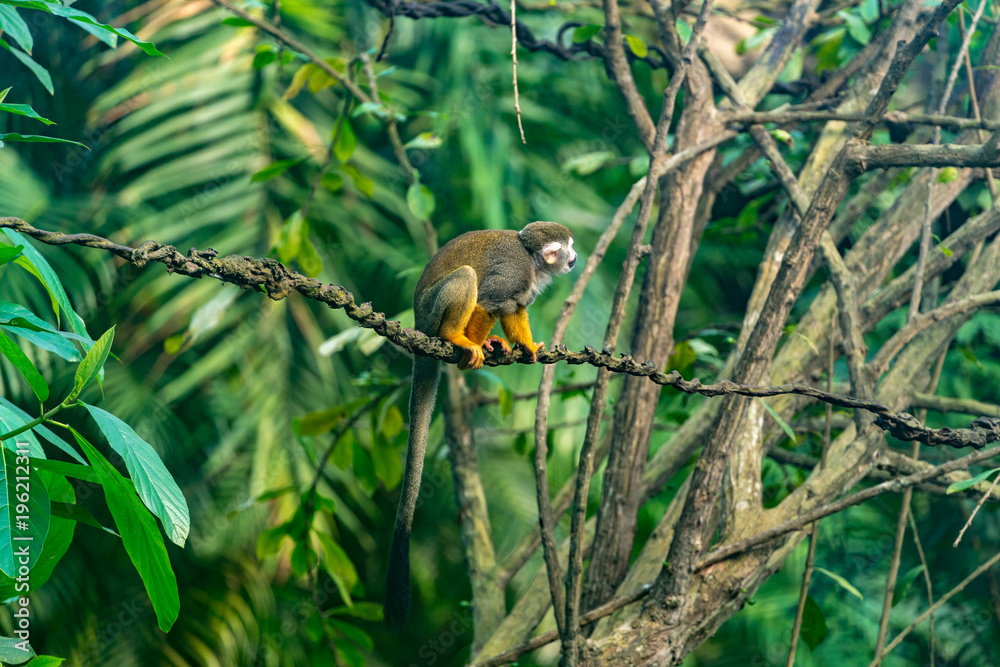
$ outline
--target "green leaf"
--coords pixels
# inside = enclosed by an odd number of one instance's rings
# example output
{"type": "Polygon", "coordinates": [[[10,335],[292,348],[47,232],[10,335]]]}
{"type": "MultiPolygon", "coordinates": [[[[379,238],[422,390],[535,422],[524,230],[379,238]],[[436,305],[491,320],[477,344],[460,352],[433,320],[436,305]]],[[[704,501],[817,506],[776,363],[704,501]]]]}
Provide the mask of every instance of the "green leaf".
{"type": "Polygon", "coordinates": [[[404,148],[411,149],[435,149],[441,147],[443,143],[442,137],[432,132],[423,132],[418,135],[405,144],[404,148]]]}
{"type": "Polygon", "coordinates": [[[29,385],[39,400],[43,402],[49,398],[49,388],[44,379],[27,356],[6,334],[0,331],[0,353],[8,359],[29,385]]]}
{"type": "Polygon", "coordinates": [[[33,47],[33,39],[27,24],[14,7],[0,4],[0,31],[9,35],[26,53],[30,54],[33,47]]]}
{"type": "Polygon", "coordinates": [[[383,436],[379,434],[374,438],[371,455],[377,479],[381,481],[387,490],[392,490],[402,481],[403,471],[402,464],[396,448],[383,436]]]}
{"type": "Polygon", "coordinates": [[[251,182],[262,182],[270,180],[282,174],[291,167],[303,162],[306,158],[293,159],[277,161],[270,164],[252,175],[251,182]]]}
{"type": "Polygon", "coordinates": [[[774,129],[770,131],[771,136],[776,140],[782,142],[790,147],[794,147],[794,139],[789,131],[782,129],[774,129]]]}
{"type": "Polygon", "coordinates": [[[168,632],[178,617],[180,604],[176,578],[172,570],[162,537],[151,514],[144,508],[131,484],[88,442],[73,429],[74,436],[97,471],[104,489],[106,502],[120,534],[127,553],[140,576],[152,603],[161,631],[168,632]]]}
{"type": "Polygon", "coordinates": [[[398,434],[402,432],[404,424],[403,416],[399,408],[394,404],[390,404],[385,411],[381,423],[381,430],[383,435],[389,440],[395,438],[398,434]]]}
{"type": "Polygon", "coordinates": [[[499,388],[498,401],[502,417],[506,418],[510,416],[513,408],[513,394],[507,386],[501,385],[499,388]]]}
{"type": "Polygon", "coordinates": [[[840,10],[836,15],[844,19],[848,33],[855,41],[862,45],[867,45],[871,39],[871,32],[860,16],[851,12],[844,10],[840,10]]]}
{"type": "Polygon", "coordinates": [[[648,49],[644,41],[637,37],[632,35],[625,35],[625,39],[631,51],[639,58],[644,58],[648,53],[648,49]]]}
{"type": "Polygon", "coordinates": [[[0,663],[7,665],[20,665],[35,657],[35,653],[26,640],[21,640],[17,638],[0,637],[0,663]]]}
{"type": "Polygon", "coordinates": [[[293,427],[300,436],[311,436],[320,435],[328,432],[338,425],[342,420],[370,401],[369,397],[363,397],[348,403],[336,406],[320,411],[310,413],[299,419],[293,419],[293,427]]]}
{"type": "MultiPolygon", "coordinates": [[[[48,91],[50,95],[54,95],[54,89],[51,77],[47,69],[39,64],[23,51],[12,47],[4,40],[0,38],[0,47],[9,51],[30,70],[42,84],[44,88],[48,91]]],[[[0,0],[0,4],[4,4],[7,0],[0,0]]],[[[0,135],[1,142],[3,135],[0,135]]]]}
{"type": "Polygon", "coordinates": [[[352,607],[341,606],[330,610],[330,615],[343,615],[357,618],[361,620],[377,622],[383,620],[383,612],[382,605],[377,603],[360,601],[355,603],[352,607]]]}
{"type": "Polygon", "coordinates": [[[603,28],[602,26],[594,24],[587,24],[576,28],[573,33],[572,40],[575,43],[584,43],[596,36],[603,28]]]}
{"type": "Polygon", "coordinates": [[[795,440],[795,436],[794,432],[788,423],[784,421],[774,409],[760,398],[757,399],[772,417],[789,438],[793,441],[795,440]]]}
{"type": "Polygon", "coordinates": [[[302,238],[298,254],[296,258],[299,265],[303,272],[310,277],[317,277],[322,270],[323,266],[322,260],[314,244],[307,238],[302,238]]]}
{"type": "Polygon", "coordinates": [[[23,256],[16,260],[18,264],[30,270],[39,280],[48,291],[53,301],[53,309],[58,320],[61,310],[66,313],[71,328],[74,333],[85,337],[89,341],[89,335],[82,320],[73,309],[62,285],[48,261],[17,231],[10,229],[1,230],[15,244],[24,245],[23,256]]]}
{"type": "Polygon", "coordinates": [[[150,42],[141,40],[124,28],[115,28],[107,24],[101,23],[88,13],[70,7],[66,7],[54,2],[46,2],[42,0],[0,0],[0,4],[4,4],[22,8],[33,9],[43,11],[80,23],[96,26],[121,37],[133,43],[148,55],[153,56],[165,56],[150,42]]]}
{"type": "Polygon", "coordinates": [[[842,587],[860,600],[864,600],[863,596],[858,589],[851,584],[842,576],[820,567],[814,567],[815,570],[824,574],[836,582],[842,587]]]}
{"type": "Polygon", "coordinates": [[[73,503],[51,502],[51,512],[52,516],[61,518],[90,526],[117,536],[119,535],[113,530],[100,524],[83,505],[73,503]]]}
{"type": "Polygon", "coordinates": [[[692,34],[692,28],[684,21],[678,18],[675,22],[675,27],[682,42],[685,46],[690,41],[692,34]]]}
{"type": "Polygon", "coordinates": [[[804,607],[803,621],[799,633],[800,637],[813,652],[826,639],[828,632],[824,614],[815,601],[811,596],[807,596],[804,607]]]}
{"type": "Polygon", "coordinates": [[[57,460],[32,458],[30,463],[34,468],[69,477],[97,484],[101,483],[99,477],[95,469],[89,465],[80,465],[57,460]]]}
{"type": "MultiPolygon", "coordinates": [[[[29,105],[21,104],[6,104],[0,103],[0,112],[5,112],[27,117],[37,120],[47,125],[54,125],[54,122],[43,117],[36,113],[29,105]]],[[[1,5],[0,9],[4,9],[1,5]]]]}
{"type": "Polygon", "coordinates": [[[428,187],[419,182],[415,182],[408,188],[407,195],[407,203],[410,210],[419,220],[429,220],[435,209],[435,199],[434,195],[428,187]]]}
{"type": "MultiPolygon", "coordinates": [[[[2,396],[0,398],[0,433],[5,433],[25,425],[34,420],[31,416],[2,396]]],[[[21,434],[20,438],[24,438],[32,442],[37,434],[63,451],[76,460],[83,464],[83,459],[73,448],[43,425],[36,425],[32,430],[21,434]]],[[[40,443],[37,447],[32,449],[32,456],[41,457],[45,455],[40,443]]]]}
{"type": "Polygon", "coordinates": [[[261,51],[255,54],[253,61],[253,67],[258,70],[262,69],[266,66],[277,60],[277,53],[270,50],[264,50],[266,51],[261,51]]]}
{"type": "Polygon", "coordinates": [[[343,177],[338,173],[330,172],[323,175],[321,181],[321,187],[330,192],[338,192],[343,188],[344,182],[343,177]]]}
{"type": "Polygon", "coordinates": [[[346,552],[326,533],[317,531],[316,534],[319,539],[324,551],[322,562],[324,568],[334,581],[344,601],[349,607],[354,605],[349,591],[358,583],[358,575],[346,552]]]}
{"type": "Polygon", "coordinates": [[[352,155],[357,145],[357,137],[350,122],[345,118],[342,125],[340,134],[334,147],[334,155],[340,163],[344,163],[348,161],[352,155]]]}
{"type": "Polygon", "coordinates": [[[969,489],[986,480],[995,473],[1000,471],[1000,468],[995,468],[980,473],[972,478],[955,482],[948,486],[946,493],[951,494],[969,489]]]}
{"type": "Polygon", "coordinates": [[[42,656],[38,656],[29,663],[28,667],[59,667],[64,662],[65,658],[44,655],[42,656]]]}
{"type": "Polygon", "coordinates": [[[235,17],[227,17],[222,20],[221,24],[234,27],[254,27],[253,23],[243,18],[233,16],[235,17]]]}
{"type": "Polygon", "coordinates": [[[596,151],[575,156],[566,160],[561,166],[561,170],[564,172],[574,173],[580,176],[585,176],[593,173],[600,169],[615,158],[615,154],[609,151],[596,151]]]}
{"type": "Polygon", "coordinates": [[[894,607],[905,598],[915,580],[925,570],[922,564],[914,567],[907,571],[903,576],[898,578],[893,593],[892,601],[891,605],[894,607]]]}
{"type": "Polygon", "coordinates": [[[955,181],[958,175],[958,171],[956,167],[945,167],[940,170],[937,178],[937,182],[942,183],[949,183],[955,181]]]}
{"type": "Polygon", "coordinates": [[[179,487],[152,446],[138,436],[129,425],[110,413],[92,405],[84,404],[112,447],[124,460],[137,492],[142,501],[162,522],[166,533],[173,543],[183,547],[190,530],[190,519],[188,505],[179,487]]]}
{"type": "MultiPolygon", "coordinates": [[[[36,590],[45,584],[49,579],[56,566],[65,554],[72,541],[76,523],[53,515],[51,519],[49,529],[37,560],[30,573],[32,590],[36,590]]],[[[76,498],[72,485],[62,476],[39,470],[38,476],[45,484],[51,501],[66,502],[74,502],[76,498]]],[[[19,593],[17,580],[0,573],[0,599],[9,599],[19,593]]]]}
{"type": "Polygon", "coordinates": [[[370,199],[374,193],[374,183],[360,172],[357,168],[349,164],[345,164],[340,167],[340,171],[351,179],[356,189],[370,199]]]}
{"type": "Polygon", "coordinates": [[[87,353],[77,368],[75,377],[74,388],[71,395],[74,399],[95,379],[99,376],[109,355],[114,335],[115,325],[103,334],[87,353]]]}
{"type": "MultiPolygon", "coordinates": [[[[37,346],[49,351],[68,361],[75,363],[81,360],[83,356],[72,342],[77,335],[59,331],[27,309],[19,305],[0,301],[0,328],[15,334],[37,346]]],[[[93,344],[89,339],[85,339],[88,343],[93,344]]]]}
{"type": "Polygon", "coordinates": [[[13,579],[20,574],[19,566],[26,565],[29,569],[37,562],[49,529],[51,515],[49,494],[37,472],[29,464],[27,455],[20,455],[3,446],[0,464],[0,571],[13,579]]]}
{"type": "Polygon", "coordinates": [[[39,135],[26,135],[11,132],[13,133],[0,134],[0,142],[18,142],[41,143],[61,143],[77,145],[89,149],[86,145],[79,142],[54,137],[39,135]]]}

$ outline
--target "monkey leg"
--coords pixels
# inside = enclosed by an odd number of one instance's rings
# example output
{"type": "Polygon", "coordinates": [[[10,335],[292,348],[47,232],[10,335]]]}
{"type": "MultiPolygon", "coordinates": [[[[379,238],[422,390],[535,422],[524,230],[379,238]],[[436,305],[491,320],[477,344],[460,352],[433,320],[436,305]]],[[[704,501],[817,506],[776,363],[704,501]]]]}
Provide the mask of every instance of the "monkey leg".
{"type": "Polygon", "coordinates": [[[477,304],[466,327],[465,334],[472,342],[478,344],[490,352],[494,352],[494,343],[498,343],[503,353],[507,355],[511,350],[510,345],[501,337],[493,335],[488,335],[497,319],[481,306],[477,304]]]}
{"type": "Polygon", "coordinates": [[[544,347],[544,343],[533,343],[527,311],[523,308],[518,308],[513,314],[501,314],[500,319],[503,330],[511,344],[524,346],[532,356],[532,362],[537,361],[537,352],[544,347]]]}
{"type": "MultiPolygon", "coordinates": [[[[489,328],[484,332],[481,340],[473,340],[466,334],[476,310],[477,287],[477,278],[474,270],[468,266],[462,266],[441,279],[435,288],[433,311],[439,315],[436,335],[466,350],[466,355],[458,365],[463,369],[480,369],[486,357],[481,347],[489,328]]],[[[472,332],[479,336],[478,331],[483,325],[477,320],[472,332]]]]}

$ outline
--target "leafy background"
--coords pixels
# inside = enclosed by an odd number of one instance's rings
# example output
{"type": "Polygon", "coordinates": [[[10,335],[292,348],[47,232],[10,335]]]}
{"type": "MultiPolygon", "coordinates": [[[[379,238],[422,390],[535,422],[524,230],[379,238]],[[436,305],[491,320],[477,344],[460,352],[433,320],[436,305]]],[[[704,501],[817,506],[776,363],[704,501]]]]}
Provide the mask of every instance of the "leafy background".
{"type": "MultiPolygon", "coordinates": [[[[158,268],[124,269],[102,252],[44,248],[92,332],[118,327],[100,405],[127,422],[159,452],[191,506],[191,534],[186,548],[166,547],[180,584],[181,616],[169,635],[159,632],[148,598],[123,549],[102,532],[83,526],[48,584],[33,594],[33,646],[76,665],[333,665],[316,619],[308,579],[297,573],[293,543],[279,527],[292,518],[322,452],[331,444],[330,428],[300,429],[304,416],[381,393],[386,398],[340,440],[320,489],[330,503],[322,525],[347,557],[325,565],[316,582],[346,664],[462,664],[471,641],[468,587],[440,417],[433,428],[426,475],[433,489],[419,509],[412,540],[417,609],[402,638],[391,638],[376,619],[406,436],[403,426],[409,358],[334,312],[294,296],[279,303],[214,281],[173,277],[158,268]]],[[[301,65],[253,28],[221,24],[226,15],[204,0],[81,1],[74,5],[156,44],[170,59],[148,56],[128,42],[113,50],[77,25],[26,9],[34,39],[33,58],[50,73],[56,94],[9,53],[0,53],[8,101],[26,103],[55,123],[45,133],[85,143],[91,149],[59,144],[7,144],[0,152],[0,215],[21,216],[40,228],[92,232],[135,246],[143,239],[256,256],[275,254],[407,323],[413,287],[428,257],[422,221],[407,204],[407,184],[374,111],[354,108],[304,224],[294,218],[317,180],[343,103],[343,90],[317,76],[295,96],[286,93],[301,65]]],[[[520,53],[519,82],[527,145],[518,140],[510,82],[509,31],[474,20],[398,21],[384,62],[376,65],[384,104],[402,115],[403,141],[434,135],[409,153],[433,199],[432,223],[442,241],[473,228],[515,228],[539,218],[571,225],[584,255],[645,165],[621,101],[598,61],[563,62],[544,54],[520,53]]],[[[771,225],[783,205],[766,165],[758,161],[721,194],[698,252],[679,316],[677,367],[687,376],[714,377],[735,333],[771,225]]],[[[867,662],[875,636],[899,499],[885,498],[823,521],[817,564],[843,577],[863,599],[829,576],[814,574],[812,628],[815,650],[799,649],[799,665],[867,662]]],[[[497,551],[502,557],[536,521],[530,432],[532,405],[500,401],[477,411],[476,436],[497,551]]],[[[748,605],[688,659],[686,664],[783,664],[805,556],[805,543],[748,605]]],[[[281,24],[342,67],[357,51],[378,50],[387,23],[360,2],[281,2],[281,24]]],[[[938,592],[947,589],[974,568],[998,540],[995,508],[987,506],[960,550],[949,546],[969,504],[917,494],[913,502],[938,592]]],[[[998,662],[998,586],[992,574],[950,602],[936,617],[936,665],[980,665],[998,662]]],[[[940,393],[1000,403],[1000,314],[983,311],[962,330],[945,364],[940,393]]],[[[847,9],[844,24],[826,26],[785,72],[787,81],[841,65],[870,38],[871,2],[847,9]]],[[[600,340],[626,242],[623,232],[588,290],[565,343],[576,349],[600,340]]],[[[570,423],[552,436],[551,481],[556,488],[571,474],[588,402],[571,393],[555,401],[551,423],[570,423]]],[[[601,12],[588,3],[560,0],[519,10],[538,35],[550,35],[565,19],[601,24],[601,12]]],[[[468,376],[474,391],[501,396],[535,387],[538,368],[508,367],[468,376]]],[[[702,399],[663,392],[652,448],[658,448],[702,399]]],[[[48,298],[25,271],[0,274],[4,299],[50,313],[48,298]]],[[[536,337],[545,341],[571,282],[560,279],[532,307],[536,337]]],[[[799,470],[768,461],[764,489],[775,502],[803,478],[799,470]]],[[[930,649],[926,623],[885,664],[923,664],[930,649]]],[[[30,412],[36,404],[29,388],[5,365],[0,365],[1,394],[30,412]]],[[[921,577],[894,608],[893,627],[901,627],[927,606],[921,577]]],[[[30,352],[54,389],[72,386],[73,370],[39,349],[30,352]]],[[[663,511],[686,470],[641,511],[639,544],[663,511]]],[[[656,105],[668,75],[635,65],[640,90],[656,105]]],[[[983,207],[982,187],[974,186],[949,213],[955,225],[983,207]]],[[[75,493],[101,520],[110,523],[96,487],[79,482],[75,493]]],[[[852,238],[892,202],[897,189],[889,187],[855,226],[852,238]]],[[[813,127],[793,131],[792,168],[805,160],[813,127]]],[[[38,132],[37,120],[3,115],[4,132],[38,132]]],[[[924,92],[918,79],[901,90],[897,105],[920,105],[924,92]]],[[[593,369],[561,367],[556,382],[586,382],[593,369]]],[[[742,42],[714,47],[753,54],[767,29],[742,42]]],[[[785,446],[816,453],[821,434],[807,433],[785,446]]],[[[538,572],[538,555],[511,587],[510,601],[538,572]]],[[[652,21],[639,12],[626,31],[651,38],[652,21]]],[[[873,350],[893,332],[885,323],[867,341],[873,350]]],[[[553,663],[551,647],[520,664],[553,663]]],[[[901,573],[919,563],[908,542],[901,573]]],[[[723,149],[733,158],[746,146],[745,136],[723,149]]],[[[93,436],[95,427],[80,416],[72,425],[93,436]]],[[[974,58],[995,20],[972,41],[974,58]]],[[[13,630],[10,614],[0,612],[0,629],[13,630]]],[[[932,413],[931,424],[964,424],[932,413]]],[[[789,101],[789,96],[769,96],[766,107],[789,101]]],[[[780,2],[761,13],[780,19],[780,2]]]]}

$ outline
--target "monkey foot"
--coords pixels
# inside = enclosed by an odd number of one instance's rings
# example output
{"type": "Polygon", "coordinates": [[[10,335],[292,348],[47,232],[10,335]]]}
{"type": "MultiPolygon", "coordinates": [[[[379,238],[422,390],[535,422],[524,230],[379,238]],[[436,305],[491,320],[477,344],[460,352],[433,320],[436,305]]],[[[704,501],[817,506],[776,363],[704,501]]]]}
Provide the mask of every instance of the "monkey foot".
{"type": "Polygon", "coordinates": [[[543,349],[544,349],[544,342],[538,342],[540,343],[521,344],[531,355],[532,359],[531,363],[537,363],[537,353],[543,349]]]}
{"type": "Polygon", "coordinates": [[[467,370],[478,370],[484,365],[485,355],[482,349],[478,347],[462,347],[467,352],[458,365],[460,369],[467,370]]]}
{"type": "Polygon", "coordinates": [[[506,355],[512,351],[511,347],[507,341],[500,337],[495,335],[488,336],[482,347],[490,352],[494,352],[494,343],[498,343],[503,354],[506,355]]]}

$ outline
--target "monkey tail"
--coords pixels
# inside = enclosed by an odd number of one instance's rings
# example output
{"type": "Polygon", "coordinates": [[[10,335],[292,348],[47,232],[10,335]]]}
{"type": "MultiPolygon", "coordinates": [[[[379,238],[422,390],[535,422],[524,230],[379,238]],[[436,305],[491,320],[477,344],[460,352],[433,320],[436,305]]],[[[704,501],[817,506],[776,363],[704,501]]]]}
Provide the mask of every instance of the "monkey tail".
{"type": "Polygon", "coordinates": [[[401,494],[390,550],[384,596],[384,619],[389,628],[398,629],[405,623],[409,613],[411,593],[409,554],[409,537],[419,492],[428,436],[440,374],[439,361],[425,357],[415,356],[409,410],[410,421],[407,454],[401,494]]]}

